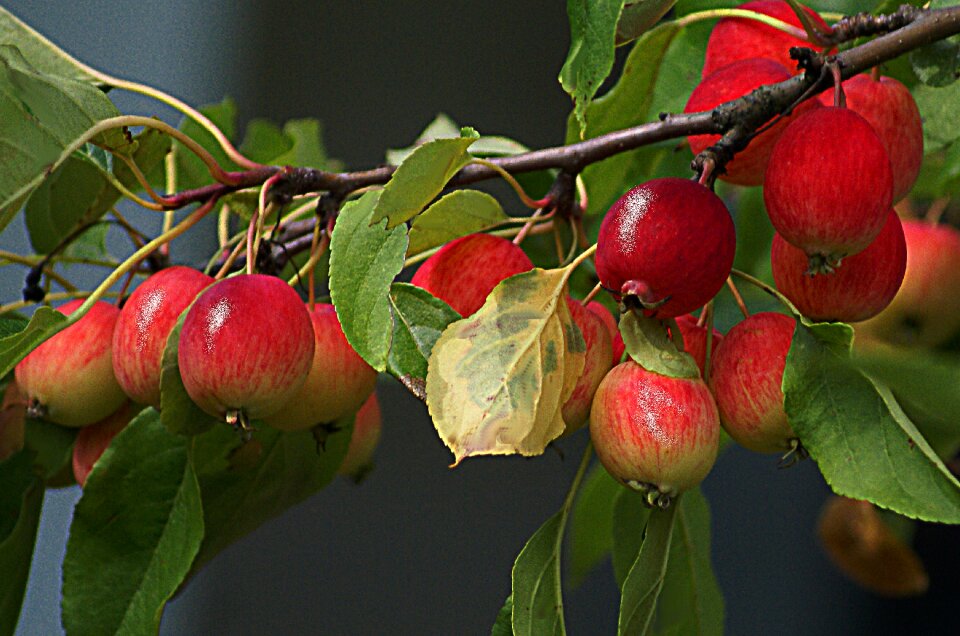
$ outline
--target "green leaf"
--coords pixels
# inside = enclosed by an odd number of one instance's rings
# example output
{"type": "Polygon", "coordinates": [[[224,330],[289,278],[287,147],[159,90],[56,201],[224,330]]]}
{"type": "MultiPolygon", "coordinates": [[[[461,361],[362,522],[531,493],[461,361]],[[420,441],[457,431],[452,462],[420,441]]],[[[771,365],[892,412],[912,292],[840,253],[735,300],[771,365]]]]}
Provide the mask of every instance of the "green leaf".
{"type": "MultiPolygon", "coordinates": [[[[111,224],[100,222],[90,226],[74,239],[62,253],[65,256],[81,259],[93,259],[108,260],[112,258],[108,250],[106,241],[111,224]]],[[[70,263],[62,263],[65,268],[77,265],[70,263]]]]}
{"type": "Polygon", "coordinates": [[[650,513],[640,550],[623,583],[621,602],[618,624],[618,634],[622,636],[640,635],[649,633],[657,603],[665,580],[671,547],[671,540],[680,502],[675,503],[665,510],[655,509],[650,513]]]}
{"type": "Polygon", "coordinates": [[[239,435],[227,425],[219,426],[193,439],[191,456],[199,477],[202,495],[205,532],[204,540],[194,565],[194,571],[234,541],[323,488],[333,479],[346,453],[352,431],[353,416],[338,421],[321,447],[311,431],[281,432],[263,425],[253,432],[251,441],[243,445],[239,435]]]}
{"type": "Polygon", "coordinates": [[[549,270],[536,269],[502,280],[475,314],[451,324],[436,342],[429,361],[427,377],[427,401],[431,417],[441,438],[454,454],[456,463],[472,455],[507,454],[538,455],[566,429],[559,410],[572,392],[583,368],[585,347],[582,335],[572,321],[567,305],[563,300],[570,271],[566,269],[549,270]]]}
{"type": "Polygon", "coordinates": [[[388,294],[393,280],[403,267],[407,244],[406,228],[402,227],[388,230],[383,222],[371,226],[371,216],[380,196],[380,192],[372,191],[344,206],[339,215],[332,235],[330,249],[330,293],[347,340],[362,358],[375,369],[382,372],[386,369],[394,325],[388,294]]]}
{"type": "Polygon", "coordinates": [[[960,127],[956,126],[956,106],[960,101],[960,83],[955,82],[944,87],[935,87],[927,85],[918,85],[912,92],[923,119],[924,143],[924,153],[929,154],[946,147],[960,138],[960,127]]]}
{"type": "Polygon", "coordinates": [[[631,310],[622,315],[619,325],[626,349],[632,359],[648,370],[673,378],[699,378],[700,372],[696,362],[690,354],[680,351],[669,336],[665,325],[661,321],[644,316],[641,312],[631,310]]]}
{"type": "MultiPolygon", "coordinates": [[[[55,163],[67,147],[82,137],[96,122],[119,114],[105,94],[90,84],[40,73],[26,62],[17,48],[0,45],[0,162],[0,232],[8,224],[23,202],[42,181],[51,164],[55,163]]],[[[115,131],[100,138],[111,146],[123,144],[122,133],[115,131]]]]}
{"type": "Polygon", "coordinates": [[[638,38],[655,26],[660,19],[676,4],[677,0],[641,0],[631,1],[624,2],[622,13],[617,24],[616,35],[616,44],[620,45],[638,38]]]}
{"type": "Polygon", "coordinates": [[[163,608],[187,575],[204,535],[203,514],[197,477],[189,460],[186,439],[172,434],[163,427],[157,411],[147,408],[117,435],[91,471],[75,511],[63,565],[63,622],[67,632],[73,634],[157,633],[163,608]]]}
{"type": "Polygon", "coordinates": [[[513,636],[512,620],[513,602],[512,593],[506,600],[499,612],[496,619],[491,632],[491,636],[513,636]]]}
{"type": "MultiPolygon", "coordinates": [[[[654,92],[660,79],[661,67],[681,29],[670,21],[648,32],[635,43],[626,61],[620,78],[614,87],[602,97],[592,102],[586,112],[587,125],[582,131],[583,138],[588,139],[650,121],[654,92]]],[[[616,198],[645,177],[649,165],[678,153],[672,153],[673,143],[669,149],[653,146],[619,154],[586,168],[583,175],[589,195],[588,214],[594,215],[604,213],[616,198]]],[[[572,143],[581,139],[581,127],[572,114],[567,123],[566,143],[572,143]]]]}
{"type": "Polygon", "coordinates": [[[426,380],[428,361],[434,345],[445,328],[454,321],[460,318],[459,314],[443,301],[433,296],[428,292],[416,286],[405,283],[392,283],[390,290],[390,306],[393,319],[393,331],[392,342],[387,362],[387,370],[410,388],[420,387],[421,392],[426,380]]]}
{"type": "Polygon", "coordinates": [[[0,339],[16,335],[21,332],[27,327],[29,320],[25,317],[15,313],[0,314],[0,339]]]}
{"type": "Polygon", "coordinates": [[[384,219],[388,219],[387,229],[392,229],[414,217],[439,194],[450,179],[473,159],[467,151],[479,136],[475,132],[453,139],[438,139],[422,144],[405,158],[384,188],[374,210],[372,223],[378,223],[384,219]]]}
{"type": "Polygon", "coordinates": [[[612,562],[617,585],[622,589],[625,580],[636,559],[643,541],[644,530],[650,516],[651,510],[639,493],[621,486],[621,492],[615,497],[613,513],[613,536],[612,562]]]}
{"type": "Polygon", "coordinates": [[[76,60],[36,31],[21,21],[6,9],[0,6],[0,45],[7,44],[17,47],[33,67],[43,74],[57,76],[91,84],[98,84],[97,80],[76,60]]]}
{"type": "Polygon", "coordinates": [[[837,336],[842,332],[831,325],[798,325],[787,360],[783,381],[786,415],[805,447],[816,461],[827,482],[836,493],[855,499],[862,499],[912,518],[949,523],[960,523],[960,485],[941,462],[927,442],[904,413],[888,389],[872,381],[851,365],[837,336]]]}
{"type": "Polygon", "coordinates": [[[15,633],[27,584],[42,507],[44,492],[43,483],[34,476],[27,481],[22,473],[24,469],[21,465],[15,470],[22,474],[15,478],[9,474],[7,465],[13,458],[0,465],[0,492],[5,504],[12,498],[18,499],[16,515],[11,521],[15,520],[10,531],[0,541],[0,570],[3,574],[0,578],[0,633],[5,634],[15,633]]]}
{"type": "Polygon", "coordinates": [[[185,388],[179,371],[178,354],[179,337],[186,316],[193,302],[182,311],[169,335],[162,355],[160,380],[161,392],[161,400],[160,421],[173,434],[191,436],[206,432],[220,421],[202,410],[190,397],[185,388]]]}
{"type": "MultiPolygon", "coordinates": [[[[445,114],[441,112],[420,134],[414,144],[405,148],[388,150],[386,154],[387,163],[393,165],[399,165],[419,146],[434,139],[460,138],[461,127],[445,114]]],[[[508,138],[499,136],[480,136],[470,147],[470,154],[476,157],[493,156],[506,156],[518,154],[529,151],[528,147],[518,142],[508,138]]]]}
{"type": "Polygon", "coordinates": [[[960,45],[952,38],[945,40],[940,40],[913,51],[909,55],[910,63],[915,74],[923,84],[938,87],[946,86],[956,81],[960,72],[960,45]]]}
{"type": "Polygon", "coordinates": [[[575,101],[574,113],[582,135],[587,129],[587,107],[612,69],[617,27],[624,4],[624,0],[567,0],[567,11],[570,27],[571,43],[568,55],[558,78],[563,88],[575,101]]]}
{"type": "Polygon", "coordinates": [[[12,371],[16,364],[38,345],[67,326],[67,318],[57,310],[42,305],[35,312],[23,330],[17,333],[0,338],[0,378],[12,371]]]}
{"type": "Polygon", "coordinates": [[[21,450],[5,460],[0,462],[0,544],[6,541],[15,528],[20,517],[25,495],[30,488],[37,483],[37,475],[33,472],[34,460],[33,453],[28,450],[21,450]]]}
{"type": "Polygon", "coordinates": [[[519,636],[540,636],[548,634],[565,634],[560,565],[560,556],[564,527],[568,511],[565,507],[555,514],[542,525],[527,543],[518,556],[512,571],[512,596],[513,600],[512,619],[513,633],[519,636]]]}
{"type": "Polygon", "coordinates": [[[330,168],[330,162],[322,141],[322,130],[319,120],[307,118],[305,119],[292,119],[284,123],[283,130],[286,137],[291,140],[292,145],[288,151],[272,159],[272,163],[279,165],[288,165],[305,167],[330,168]]]}
{"type": "Polygon", "coordinates": [[[710,526],[710,513],[706,500],[698,488],[685,493],[677,502],[678,508],[666,575],[658,603],[656,620],[657,632],[662,635],[695,636],[722,635],[724,619],[724,601],[711,565],[710,554],[711,531],[710,526]]]}
{"type": "Polygon", "coordinates": [[[79,429],[68,428],[41,420],[27,418],[25,424],[25,448],[34,453],[34,472],[45,480],[49,480],[68,469],[72,460],[73,446],[79,429]]]}
{"type": "Polygon", "coordinates": [[[411,256],[444,244],[462,236],[492,228],[509,219],[496,199],[490,195],[476,190],[456,190],[444,196],[428,208],[414,220],[410,228],[408,254],[411,256]]]}
{"type": "Polygon", "coordinates": [[[960,392],[956,391],[960,383],[960,358],[955,354],[914,349],[891,349],[868,350],[861,352],[855,360],[856,365],[873,378],[889,387],[900,404],[941,457],[960,442],[960,392]]]}
{"type": "Polygon", "coordinates": [[[270,163],[273,158],[278,157],[292,150],[292,140],[288,138],[280,128],[268,120],[260,119],[254,119],[249,122],[247,126],[244,139],[239,148],[243,154],[254,161],[261,163],[270,163]]]}
{"type": "Polygon", "coordinates": [[[590,571],[595,567],[611,552],[613,545],[613,522],[614,502],[624,487],[613,479],[600,464],[596,464],[587,476],[576,498],[571,514],[569,548],[570,555],[568,585],[572,588],[578,587],[590,571]]]}
{"type": "MultiPolygon", "coordinates": [[[[174,142],[176,147],[177,185],[181,190],[200,187],[214,182],[206,165],[189,150],[178,142],[174,142]]],[[[185,118],[178,129],[205,148],[225,170],[237,170],[238,166],[229,160],[217,141],[210,133],[191,118],[185,118]]],[[[236,124],[236,105],[230,98],[225,98],[221,102],[200,107],[199,111],[209,119],[230,139],[234,139],[236,124]]]]}
{"type": "Polygon", "coordinates": [[[91,209],[93,203],[102,198],[107,190],[114,190],[103,176],[102,169],[84,155],[74,154],[34,191],[27,202],[25,209],[26,224],[32,247],[37,254],[48,254],[60,245],[61,241],[77,228],[94,220],[103,210],[91,209]]]}

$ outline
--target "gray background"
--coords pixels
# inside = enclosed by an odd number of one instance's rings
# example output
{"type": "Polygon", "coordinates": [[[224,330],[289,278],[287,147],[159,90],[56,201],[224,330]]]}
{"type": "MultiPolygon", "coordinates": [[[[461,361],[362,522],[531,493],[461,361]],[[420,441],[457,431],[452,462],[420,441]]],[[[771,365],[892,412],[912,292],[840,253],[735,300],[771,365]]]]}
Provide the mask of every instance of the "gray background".
{"type": "MultiPolygon", "coordinates": [[[[484,133],[509,135],[533,147],[561,144],[569,103],[555,79],[566,53],[568,34],[562,3],[466,2],[369,3],[327,2],[248,3],[165,1],[154,3],[82,0],[74,3],[15,0],[4,5],[81,60],[112,74],[153,84],[196,105],[234,96],[242,119],[316,117],[323,120],[328,151],[356,169],[382,162],[384,148],[405,146],[440,110],[484,133]]],[[[539,459],[478,459],[449,471],[450,456],[436,436],[422,406],[393,381],[385,378],[378,388],[384,408],[384,432],[376,470],[361,487],[341,481],[234,545],[209,565],[167,609],[161,634],[300,634],[484,634],[509,591],[510,566],[525,540],[560,506],[585,441],[582,435],[560,444],[566,458],[552,452],[539,459]]],[[[811,461],[789,470],[776,470],[775,459],[733,449],[725,453],[703,486],[714,511],[714,565],[726,598],[728,634],[834,634],[931,633],[953,623],[959,546],[957,532],[928,526],[919,532],[920,549],[930,569],[934,590],[925,599],[882,603],[844,580],[828,563],[811,534],[826,488],[811,461]]],[[[59,627],[59,571],[71,510],[80,490],[49,491],[19,634],[57,634],[59,627]]],[[[607,565],[565,598],[571,634],[614,634],[618,597],[607,565]]],[[[115,98],[124,112],[175,117],[168,108],[128,95],[115,98]]],[[[4,273],[2,301],[15,299],[22,282],[4,273]]],[[[22,241],[15,226],[0,237],[5,246],[22,241]]],[[[202,253],[206,239],[175,254],[202,253]]]]}

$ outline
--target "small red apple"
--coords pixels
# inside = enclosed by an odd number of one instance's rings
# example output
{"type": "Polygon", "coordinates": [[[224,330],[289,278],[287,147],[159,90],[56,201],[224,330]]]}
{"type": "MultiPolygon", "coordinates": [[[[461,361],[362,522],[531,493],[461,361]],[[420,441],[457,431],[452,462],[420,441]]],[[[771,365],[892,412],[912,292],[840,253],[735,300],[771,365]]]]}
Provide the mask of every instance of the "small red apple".
{"type": "MultiPolygon", "coordinates": [[[[842,82],[846,100],[846,106],[866,119],[874,128],[888,153],[891,162],[893,179],[893,202],[899,201],[909,193],[918,176],[923,158],[923,133],[920,112],[910,91],[898,80],[885,76],[875,79],[869,74],[860,74],[842,82]]],[[[826,105],[833,105],[834,91],[830,90],[820,94],[820,101],[826,105]]]]}
{"type": "MultiPolygon", "coordinates": [[[[718,69],[739,60],[755,58],[765,58],[774,60],[791,70],[796,68],[796,62],[790,58],[789,51],[791,47],[815,47],[809,42],[754,20],[743,18],[724,18],[719,21],[712,30],[708,40],[702,77],[706,77],[718,69]]],[[[781,0],[758,0],[738,5],[738,9],[748,10],[767,15],[786,23],[802,29],[802,25],[794,12],[787,3],[781,0]]],[[[818,14],[809,8],[803,7],[814,21],[826,28],[826,24],[818,14]]]]}
{"type": "MultiPolygon", "coordinates": [[[[690,314],[686,314],[676,318],[677,324],[684,343],[684,351],[692,356],[696,362],[703,377],[705,370],[707,339],[707,327],[697,325],[697,318],[690,314]]],[[[714,328],[712,339],[711,352],[715,352],[717,347],[723,339],[723,335],[718,330],[714,328]]]]}
{"type": "Polygon", "coordinates": [[[448,243],[424,262],[411,279],[411,283],[424,289],[444,301],[464,317],[474,314],[484,303],[488,295],[503,279],[533,269],[533,264],[521,248],[506,239],[488,234],[478,233],[462,237],[448,243]]]}
{"type": "Polygon", "coordinates": [[[879,235],[891,207],[893,180],[890,160],[878,135],[865,119],[848,108],[824,107],[811,110],[799,116],[783,132],[774,147],[765,175],[763,193],[768,215],[776,231],[789,243],[803,250],[811,259],[811,272],[830,271],[844,257],[862,251],[879,235]]]}
{"type": "Polygon", "coordinates": [[[364,361],[349,344],[343,332],[334,305],[318,303],[310,313],[315,341],[313,360],[307,379],[293,397],[286,402],[277,412],[265,418],[267,424],[281,430],[289,431],[306,429],[321,423],[329,423],[357,411],[376,387],[377,372],[364,361]]]}
{"type": "Polygon", "coordinates": [[[160,377],[162,357],[166,342],[180,315],[201,291],[214,282],[213,278],[189,267],[177,266],[164,269],[154,274],[135,289],[121,311],[113,336],[113,368],[118,382],[128,396],[136,402],[160,408],[160,377]]]}
{"type": "Polygon", "coordinates": [[[114,437],[129,423],[136,414],[136,408],[128,401],[115,412],[103,419],[91,425],[84,427],[78,434],[74,443],[72,458],[72,467],[74,478],[81,487],[85,486],[86,480],[94,465],[109,445],[114,437]]]}
{"type": "Polygon", "coordinates": [[[348,476],[359,483],[372,467],[372,457],[381,437],[381,412],[376,393],[371,393],[356,414],[351,439],[345,456],[338,470],[338,474],[348,476]]]}
{"type": "Polygon", "coordinates": [[[919,220],[903,219],[902,224],[907,248],[906,269],[901,287],[888,307],[875,317],[858,326],[857,333],[896,344],[934,347],[944,343],[960,331],[960,232],[948,225],[937,225],[919,220]]]}
{"type": "Polygon", "coordinates": [[[803,251],[789,244],[778,235],[774,236],[771,252],[771,265],[776,286],[804,315],[813,320],[853,322],[862,321],[876,315],[892,301],[903,280],[907,259],[907,248],[901,223],[895,212],[890,210],[886,223],[879,236],[865,250],[844,259],[842,266],[834,272],[813,275],[807,274],[808,258],[803,251]]]}
{"type": "MultiPolygon", "coordinates": [[[[574,390],[562,407],[562,416],[567,427],[562,435],[567,435],[583,427],[588,421],[594,395],[599,384],[612,367],[612,345],[608,328],[597,314],[577,301],[568,297],[566,300],[574,321],[583,335],[586,345],[585,364],[574,390]]],[[[600,305],[600,310],[610,314],[600,305]]]]}
{"type": "Polygon", "coordinates": [[[784,453],[796,447],[796,435],[788,422],[783,403],[782,378],[795,327],[794,319],[784,314],[764,312],[751,315],[730,329],[714,353],[711,364],[709,384],[715,398],[723,428],[737,443],[751,450],[764,453],[784,453]]]}
{"type": "Polygon", "coordinates": [[[185,317],[179,340],[178,361],[184,387],[193,401],[207,413],[227,420],[262,419],[278,411],[294,398],[307,377],[314,354],[314,333],[309,314],[297,293],[279,278],[263,275],[239,275],[220,281],[209,287],[197,298],[185,317]]]}
{"type": "MultiPolygon", "coordinates": [[[[708,111],[725,102],[736,99],[763,85],[773,84],[789,79],[792,74],[781,64],[771,59],[752,58],[740,60],[718,69],[703,79],[695,88],[684,109],[685,113],[708,111]]],[[[798,106],[791,116],[783,118],[756,137],[726,165],[724,173],[719,175],[720,179],[731,183],[748,186],[761,185],[773,146],[785,127],[801,113],[820,106],[815,100],[807,100],[798,106]]],[[[695,135],[687,138],[692,151],[695,156],[720,139],[720,135],[695,135]]]]}
{"type": "Polygon", "coordinates": [[[600,317],[607,329],[611,337],[612,353],[612,367],[620,363],[625,350],[625,345],[619,330],[617,319],[612,316],[611,312],[601,303],[596,301],[592,301],[585,306],[589,310],[600,317]]]}
{"type": "MultiPolygon", "coordinates": [[[[119,314],[117,307],[104,301],[97,301],[81,319],[41,344],[16,366],[15,373],[17,382],[29,403],[30,414],[69,427],[85,426],[102,419],[120,407],[127,398],[113,375],[111,346],[113,330],[119,314]]],[[[67,302],[58,309],[68,316],[84,302],[80,299],[67,302]]]]}
{"type": "Polygon", "coordinates": [[[736,241],[733,222],[723,201],[710,190],[693,180],[677,178],[658,178],[634,187],[612,205],[600,225],[596,253],[596,270],[602,286],[617,296],[632,296],[638,299],[648,315],[657,318],[675,317],[697,309],[710,300],[723,286],[732,266],[736,241]]]}
{"type": "Polygon", "coordinates": [[[646,491],[649,502],[664,506],[676,495],[699,484],[711,469],[717,456],[720,430],[717,408],[706,384],[699,378],[690,379],[672,378],[648,371],[631,359],[614,367],[602,381],[596,392],[590,418],[591,438],[601,463],[614,478],[635,489],[646,491]]]}

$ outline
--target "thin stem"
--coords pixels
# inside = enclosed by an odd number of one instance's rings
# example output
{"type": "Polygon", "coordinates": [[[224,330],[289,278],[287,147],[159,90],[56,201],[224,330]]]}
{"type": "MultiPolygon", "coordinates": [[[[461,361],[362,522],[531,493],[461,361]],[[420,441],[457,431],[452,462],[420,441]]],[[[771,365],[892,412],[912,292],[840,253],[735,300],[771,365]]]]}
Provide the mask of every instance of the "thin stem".
{"type": "Polygon", "coordinates": [[[582,306],[587,306],[597,295],[602,289],[602,284],[598,282],[584,298],[581,302],[582,306]]]}
{"type": "Polygon", "coordinates": [[[260,191],[258,202],[258,208],[254,213],[248,226],[247,241],[247,256],[246,269],[248,274],[253,274],[255,271],[257,255],[261,236],[263,229],[264,218],[274,209],[274,205],[271,201],[269,207],[266,202],[266,197],[270,187],[276,183],[281,177],[283,173],[277,173],[266,180],[260,191]]]}
{"type": "MultiPolygon", "coordinates": [[[[113,155],[123,161],[131,171],[138,182],[145,190],[154,203],[153,205],[144,205],[140,203],[143,207],[155,210],[163,210],[162,201],[162,197],[156,193],[143,173],[139,166],[133,158],[124,154],[111,151],[113,155]]],[[[175,191],[175,185],[174,188],[168,188],[168,192],[175,191]]],[[[138,196],[135,201],[143,201],[138,196]]]]}
{"type": "Polygon", "coordinates": [[[549,197],[541,200],[535,200],[530,197],[516,179],[505,169],[501,166],[493,162],[475,157],[471,163],[485,166],[499,174],[513,189],[524,204],[531,209],[537,209],[542,208],[548,203],[549,197]]]}
{"type": "MultiPolygon", "coordinates": [[[[59,292],[51,292],[46,294],[44,302],[75,299],[88,297],[92,292],[85,290],[74,290],[59,292]]],[[[37,304],[36,302],[20,300],[6,304],[0,306],[0,314],[25,308],[37,304]]],[[[120,295],[116,292],[105,292],[101,297],[117,297],[120,295]]]]}
{"type": "Polygon", "coordinates": [[[710,367],[714,345],[714,340],[713,327],[714,323],[713,300],[711,300],[704,308],[698,321],[698,326],[705,326],[706,330],[706,340],[703,377],[705,383],[709,383],[710,371],[710,367]],[[706,317],[705,325],[701,325],[700,320],[706,317]]]}
{"type": "Polygon", "coordinates": [[[728,276],[726,282],[727,286],[732,294],[738,307],[743,315],[744,318],[749,318],[750,314],[740,293],[730,276],[728,276]]]}
{"type": "Polygon", "coordinates": [[[732,8],[728,9],[713,9],[688,14],[674,21],[675,26],[684,27],[699,21],[720,18],[745,18],[762,23],[784,32],[796,38],[809,41],[806,31],[802,29],[782,21],[771,16],[748,10],[732,8]]]}
{"type": "Polygon", "coordinates": [[[932,202],[924,216],[925,221],[931,224],[937,224],[949,205],[951,200],[951,196],[946,196],[937,199],[932,202]]]}
{"type": "Polygon", "coordinates": [[[245,247],[245,243],[243,241],[239,241],[234,247],[225,261],[214,277],[215,280],[220,280],[228,273],[239,256],[243,251],[245,247]]]}
{"type": "Polygon", "coordinates": [[[228,244],[230,240],[229,231],[229,221],[231,210],[229,204],[224,203],[221,208],[218,218],[218,225],[217,229],[218,243],[221,249],[224,249],[228,244]]]}
{"type": "MultiPolygon", "coordinates": [[[[164,161],[165,179],[166,192],[177,192],[177,167],[176,163],[177,155],[177,147],[172,144],[170,150],[167,154],[164,161]]],[[[166,210],[164,213],[162,232],[166,232],[170,230],[175,220],[175,214],[174,210],[166,210]]],[[[169,258],[169,244],[165,244],[161,249],[163,255],[169,258]]]]}
{"type": "Polygon", "coordinates": [[[589,465],[593,450],[592,442],[588,442],[585,448],[576,473],[564,501],[562,508],[565,512],[570,510],[584,476],[589,465]]]}
{"type": "Polygon", "coordinates": [[[119,225],[125,230],[129,237],[135,248],[141,247],[144,243],[144,235],[131,224],[125,218],[119,211],[114,208],[111,209],[111,214],[119,225]]]}
{"type": "Polygon", "coordinates": [[[564,267],[571,271],[575,269],[594,254],[597,247],[595,243],[582,253],[568,265],[564,267]]]}
{"type": "Polygon", "coordinates": [[[732,269],[731,275],[736,276],[755,286],[776,298],[779,301],[793,314],[799,318],[802,314],[793,303],[777,290],[764,282],[740,270],[732,269]]]}
{"type": "Polygon", "coordinates": [[[514,238],[513,243],[518,246],[523,242],[534,226],[542,220],[549,219],[554,215],[554,211],[551,211],[548,215],[543,215],[544,208],[538,208],[516,235],[514,238]]]}
{"type": "MultiPolygon", "coordinates": [[[[23,256],[4,250],[0,250],[0,259],[7,260],[12,264],[16,264],[33,267],[43,259],[39,258],[32,258],[23,256]]],[[[67,291],[72,291],[76,290],[76,286],[63,276],[58,273],[51,267],[48,266],[43,268],[43,273],[49,278],[55,281],[67,291]]]]}

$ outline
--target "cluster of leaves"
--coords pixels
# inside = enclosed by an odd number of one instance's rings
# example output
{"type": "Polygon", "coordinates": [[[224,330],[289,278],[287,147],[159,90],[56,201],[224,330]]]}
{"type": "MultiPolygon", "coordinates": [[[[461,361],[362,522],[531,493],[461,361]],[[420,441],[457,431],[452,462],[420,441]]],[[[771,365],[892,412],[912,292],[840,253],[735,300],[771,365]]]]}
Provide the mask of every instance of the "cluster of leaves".
{"type": "MultiPolygon", "coordinates": [[[[519,226],[495,198],[480,190],[447,188],[453,176],[476,158],[520,154],[527,149],[512,140],[481,135],[440,116],[410,148],[388,152],[387,161],[399,166],[386,186],[347,201],[340,210],[330,242],[330,259],[320,264],[349,342],[372,367],[392,375],[427,402],[438,432],[458,461],[473,454],[540,453],[562,430],[557,413],[583,365],[583,342],[562,299],[570,288],[582,294],[592,286],[588,268],[537,269],[499,285],[479,312],[467,320],[424,290],[396,280],[404,266],[463,234],[519,226]]],[[[350,421],[320,449],[311,433],[280,433],[261,426],[250,445],[197,410],[178,383],[175,333],[166,349],[162,413],[147,408],[119,435],[91,474],[74,518],[64,568],[64,624],[71,634],[156,630],[163,606],[190,575],[235,539],[326,485],[344,456],[350,421]]],[[[99,85],[104,81],[0,9],[0,147],[14,148],[9,170],[0,175],[0,231],[22,211],[33,249],[42,256],[99,221],[139,182],[125,156],[160,190],[164,184],[163,158],[174,148],[178,188],[191,189],[211,183],[207,167],[180,143],[148,127],[134,136],[114,127],[90,137],[89,129],[119,114],[99,85]]],[[[783,384],[790,421],[833,489],[914,519],[960,524],[960,486],[937,456],[956,450],[960,435],[940,423],[960,413],[952,388],[960,360],[948,353],[934,366],[915,358],[923,383],[896,373],[882,359],[867,371],[850,362],[851,329],[844,325],[812,325],[799,318],[783,384]],[[943,407],[931,416],[920,407],[931,401],[943,407]]],[[[686,493],[668,511],[647,511],[640,496],[617,485],[599,466],[588,472],[586,458],[566,501],[521,550],[512,572],[512,594],[497,620],[494,633],[563,633],[561,555],[568,522],[572,577],[577,580],[610,553],[622,595],[619,625],[622,633],[713,633],[723,630],[723,601],[710,565],[709,510],[699,490],[686,493]]],[[[629,2],[568,2],[573,43],[560,80],[576,102],[567,127],[568,144],[652,121],[660,111],[679,112],[699,78],[709,22],[681,22],[676,19],[727,2],[629,2]],[[615,64],[617,42],[632,42],[615,83],[601,98],[593,99],[615,64]]],[[[0,463],[0,561],[9,573],[0,589],[0,630],[15,625],[26,580],[45,486],[68,467],[74,432],[31,421],[24,451],[0,463]]],[[[933,199],[950,192],[960,177],[960,131],[952,123],[958,45],[949,39],[892,64],[887,71],[911,86],[924,117],[928,156],[916,195],[933,199]]],[[[672,140],[621,153],[585,169],[587,233],[594,237],[602,213],[629,187],[649,178],[687,174],[689,159],[672,140]]],[[[239,148],[247,157],[264,164],[336,168],[323,151],[318,123],[302,119],[279,128],[262,120],[251,123],[239,148]]],[[[766,259],[772,234],[756,192],[725,188],[738,228],[737,267],[769,281],[766,259]]],[[[0,314],[0,377],[7,378],[18,359],[71,321],[43,306],[29,318],[0,314]]],[[[179,130],[206,148],[224,169],[239,170],[208,130],[188,119],[179,130]]],[[[236,137],[233,106],[227,101],[203,111],[230,139],[236,137]]],[[[256,193],[241,191],[221,200],[243,223],[257,206],[256,193]]],[[[545,193],[554,175],[548,170],[522,176],[527,190],[545,193]]],[[[733,323],[732,301],[721,295],[716,312],[721,327],[733,323]]],[[[758,292],[747,300],[765,310],[773,301],[758,292]]],[[[101,237],[87,246],[108,261],[101,237]]],[[[534,261],[545,266],[552,258],[534,248],[534,261]]],[[[302,254],[283,273],[292,274],[306,259],[302,254]]]]}

